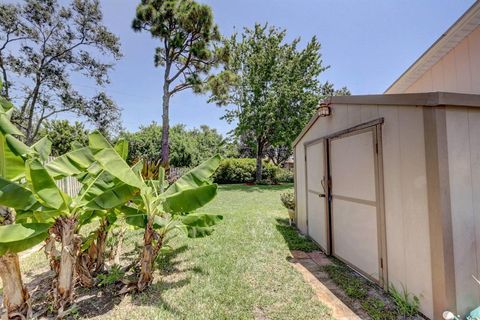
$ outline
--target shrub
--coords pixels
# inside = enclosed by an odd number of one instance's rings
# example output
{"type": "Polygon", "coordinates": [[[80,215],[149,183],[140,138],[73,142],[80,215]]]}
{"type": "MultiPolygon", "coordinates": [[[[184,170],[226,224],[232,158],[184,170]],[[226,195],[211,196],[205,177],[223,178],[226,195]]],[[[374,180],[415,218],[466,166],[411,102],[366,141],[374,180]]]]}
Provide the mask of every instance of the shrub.
{"type": "MultiPolygon", "coordinates": [[[[255,181],[256,165],[256,159],[250,158],[230,158],[226,159],[223,159],[218,169],[213,177],[214,182],[222,184],[233,183],[246,183],[255,181]]],[[[280,169],[273,164],[264,162],[262,169],[262,181],[267,181],[271,183],[278,183],[277,176],[280,169]]]]}
{"type": "Polygon", "coordinates": [[[280,168],[279,168],[276,179],[277,179],[278,182],[283,183],[293,183],[294,181],[294,175],[293,171],[280,168]]]}
{"type": "Polygon", "coordinates": [[[280,197],[283,204],[287,209],[295,210],[295,197],[293,192],[284,192],[286,193],[282,193],[280,197]]]}

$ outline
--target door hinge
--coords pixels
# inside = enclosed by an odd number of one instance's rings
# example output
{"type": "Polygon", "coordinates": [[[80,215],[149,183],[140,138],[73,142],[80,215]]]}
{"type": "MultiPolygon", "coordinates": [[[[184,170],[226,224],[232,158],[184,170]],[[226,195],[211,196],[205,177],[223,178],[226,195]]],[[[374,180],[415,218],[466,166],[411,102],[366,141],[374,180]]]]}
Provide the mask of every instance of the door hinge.
{"type": "Polygon", "coordinates": [[[381,258],[380,261],[380,266],[382,270],[383,268],[383,258],[381,258]]]}
{"type": "Polygon", "coordinates": [[[378,141],[375,145],[375,151],[377,155],[379,152],[379,150],[378,141]]]}

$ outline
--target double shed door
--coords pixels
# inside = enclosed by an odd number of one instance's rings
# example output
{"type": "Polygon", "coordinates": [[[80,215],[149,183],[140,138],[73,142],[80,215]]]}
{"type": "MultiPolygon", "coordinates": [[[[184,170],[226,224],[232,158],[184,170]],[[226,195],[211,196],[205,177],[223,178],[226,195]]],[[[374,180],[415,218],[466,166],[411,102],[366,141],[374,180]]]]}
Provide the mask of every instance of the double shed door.
{"type": "Polygon", "coordinates": [[[381,285],[386,285],[386,254],[383,200],[383,183],[381,153],[381,132],[380,123],[357,129],[350,129],[306,145],[307,191],[307,220],[309,236],[318,243],[327,254],[331,254],[343,261],[367,277],[381,285]]]}

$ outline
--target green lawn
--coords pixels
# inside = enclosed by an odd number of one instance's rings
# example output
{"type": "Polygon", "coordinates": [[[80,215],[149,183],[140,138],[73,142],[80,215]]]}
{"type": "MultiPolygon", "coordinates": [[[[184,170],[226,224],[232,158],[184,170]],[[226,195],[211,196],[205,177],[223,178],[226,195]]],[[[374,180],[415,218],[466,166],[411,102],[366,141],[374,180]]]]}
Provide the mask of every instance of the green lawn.
{"type": "MultiPolygon", "coordinates": [[[[289,247],[285,239],[301,247],[305,245],[301,240],[295,238],[283,224],[288,216],[279,199],[280,192],[292,189],[292,185],[282,186],[220,186],[218,197],[201,211],[225,215],[224,219],[212,236],[202,239],[187,239],[183,237],[176,238],[172,243],[174,251],[162,260],[155,283],[147,292],[137,295],[114,298],[111,306],[101,311],[97,318],[108,319],[300,319],[329,319],[328,311],[316,297],[309,285],[304,282],[302,275],[295,271],[288,259],[289,255],[289,247]]],[[[129,236],[130,248],[139,235],[129,236]]],[[[82,317],[81,309],[77,316],[82,317]]]]}

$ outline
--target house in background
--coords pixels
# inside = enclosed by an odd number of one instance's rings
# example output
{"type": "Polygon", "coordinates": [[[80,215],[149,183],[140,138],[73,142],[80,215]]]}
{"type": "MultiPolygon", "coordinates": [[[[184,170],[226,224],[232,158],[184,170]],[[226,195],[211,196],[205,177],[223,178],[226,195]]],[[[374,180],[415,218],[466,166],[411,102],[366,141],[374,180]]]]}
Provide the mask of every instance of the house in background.
{"type": "Polygon", "coordinates": [[[299,229],[318,243],[327,254],[331,254],[387,290],[393,285],[397,288],[403,287],[420,298],[422,313],[431,319],[442,319],[442,311],[449,310],[455,313],[464,314],[480,305],[480,286],[471,277],[480,275],[480,1],[478,1],[397,80],[383,94],[333,97],[328,104],[322,104],[294,143],[295,166],[296,222],[299,229]]]}

